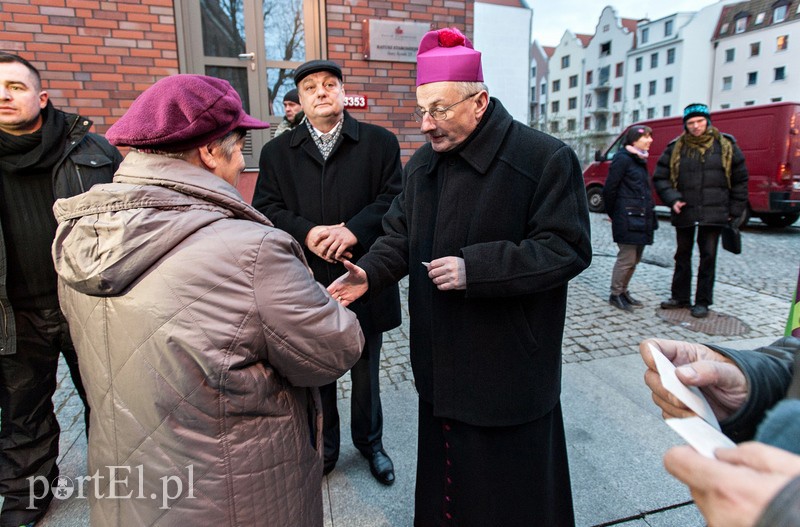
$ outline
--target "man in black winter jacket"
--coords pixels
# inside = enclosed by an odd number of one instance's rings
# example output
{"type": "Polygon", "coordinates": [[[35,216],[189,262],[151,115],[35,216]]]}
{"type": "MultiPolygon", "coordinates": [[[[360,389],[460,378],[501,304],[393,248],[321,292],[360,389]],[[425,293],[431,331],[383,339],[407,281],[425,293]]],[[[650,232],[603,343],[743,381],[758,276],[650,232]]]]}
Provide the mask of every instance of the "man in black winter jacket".
{"type": "Polygon", "coordinates": [[[676,229],[677,246],[670,299],[660,304],[663,309],[691,308],[691,315],[697,318],[708,317],[708,308],[713,302],[713,290],[718,242],[722,228],[734,218],[742,216],[747,205],[748,185],[748,174],[743,155],[732,136],[722,134],[712,124],[707,105],[695,103],[685,107],[683,116],[685,132],[669,145],[659,159],[653,177],[655,187],[662,202],[671,208],[672,223],[676,229]],[[696,231],[700,258],[694,306],[690,303],[692,273],[691,262],[696,231]]]}
{"type": "Polygon", "coordinates": [[[57,279],[51,255],[51,247],[57,226],[52,207],[56,199],[73,196],[89,189],[93,184],[110,182],[123,156],[102,137],[87,132],[92,123],[86,118],[55,109],[42,87],[39,72],[24,58],[0,52],[0,313],[0,493],[3,497],[0,527],[31,525],[44,515],[52,498],[50,487],[59,473],[56,463],[60,430],[52,405],[59,353],[63,353],[75,385],[88,413],[76,357],[66,322],[60,310],[57,295],[57,279]]]}

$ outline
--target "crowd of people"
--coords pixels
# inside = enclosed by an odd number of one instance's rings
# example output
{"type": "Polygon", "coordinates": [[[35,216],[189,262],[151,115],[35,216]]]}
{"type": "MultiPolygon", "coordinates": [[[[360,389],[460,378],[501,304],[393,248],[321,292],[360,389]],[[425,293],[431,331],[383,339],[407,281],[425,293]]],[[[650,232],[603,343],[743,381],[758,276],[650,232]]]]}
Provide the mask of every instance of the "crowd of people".
{"type": "MultiPolygon", "coordinates": [[[[358,121],[344,109],[345,80],[341,66],[329,60],[310,60],[294,70],[295,89],[284,95],[285,129],[262,147],[253,205],[245,203],[235,186],[245,166],[242,151],[247,131],[270,126],[245,113],[240,97],[227,81],[198,74],[164,77],[142,93],[102,137],[88,132],[92,121],[54,108],[35,67],[20,56],[0,52],[0,249],[2,253],[0,361],[0,527],[32,526],[46,514],[57,469],[59,430],[52,403],[58,357],[63,353],[86,410],[89,475],[124,466],[144,468],[127,473],[126,486],[151,497],[164,492],[164,480],[192,483],[170,501],[103,499],[120,480],[106,477],[89,497],[92,525],[323,525],[321,478],[335,469],[341,444],[336,379],[351,372],[351,439],[380,485],[394,484],[395,467],[383,444],[383,419],[378,372],[383,333],[401,324],[398,281],[408,275],[411,361],[419,401],[414,526],[571,526],[575,524],[561,404],[561,351],[569,281],[590,265],[592,256],[586,195],[578,158],[564,142],[515,121],[484,83],[481,54],[456,28],[425,33],[418,47],[414,116],[427,140],[402,167],[398,140],[388,129],[358,121]],[[115,146],[130,149],[124,159],[115,146]]],[[[647,346],[656,345],[675,365],[683,383],[703,388],[730,438],[757,441],[703,460],[689,447],[670,450],[664,460],[669,471],[688,485],[710,525],[797,525],[800,464],[794,427],[800,381],[791,379],[800,340],[790,337],[752,353],[657,339],[641,344],[647,383],[665,416],[687,416],[691,412],[663,388],[647,346]]],[[[694,103],[684,111],[685,132],[661,156],[654,177],[657,194],[671,209],[678,242],[671,298],[660,305],[665,309],[691,307],[692,317],[708,316],[720,228],[746,206],[747,170],[736,142],[711,126],[708,107],[694,103]],[[701,256],[695,304],[690,304],[691,256],[696,232],[701,256]]],[[[619,252],[608,302],[625,312],[642,305],[627,288],[657,225],[646,162],[653,130],[634,125],[613,162],[604,196],[619,252]]]]}

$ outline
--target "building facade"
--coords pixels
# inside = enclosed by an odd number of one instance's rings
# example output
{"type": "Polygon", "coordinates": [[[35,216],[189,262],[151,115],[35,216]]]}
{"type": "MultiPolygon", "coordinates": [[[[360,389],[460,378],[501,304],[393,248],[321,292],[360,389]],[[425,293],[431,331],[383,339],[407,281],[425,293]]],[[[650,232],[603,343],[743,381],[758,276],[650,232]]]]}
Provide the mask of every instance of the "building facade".
{"type": "Polygon", "coordinates": [[[524,3],[501,0],[483,0],[474,4],[474,45],[482,54],[482,65],[485,82],[488,86],[490,95],[498,98],[513,117],[524,124],[530,121],[530,108],[528,96],[530,87],[528,68],[531,59],[529,49],[531,38],[532,11],[524,3]]]}
{"type": "Polygon", "coordinates": [[[784,101],[798,100],[800,96],[800,8],[800,0],[754,0],[728,5],[723,9],[713,36],[714,52],[714,63],[711,100],[712,109],[722,109],[784,101]]]}

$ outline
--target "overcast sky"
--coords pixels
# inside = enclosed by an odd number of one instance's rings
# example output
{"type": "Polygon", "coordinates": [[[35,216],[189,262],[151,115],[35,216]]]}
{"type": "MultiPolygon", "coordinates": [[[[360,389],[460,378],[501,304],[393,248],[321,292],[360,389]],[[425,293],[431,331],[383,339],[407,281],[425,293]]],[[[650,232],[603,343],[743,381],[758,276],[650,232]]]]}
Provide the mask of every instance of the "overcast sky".
{"type": "Polygon", "coordinates": [[[532,37],[542,45],[555,46],[559,43],[565,30],[569,29],[574,33],[594,34],[595,28],[603,8],[611,4],[615,9],[618,17],[636,19],[647,18],[654,20],[677,12],[696,11],[715,2],[715,0],[611,0],[604,2],[593,0],[560,0],[556,2],[552,0],[528,0],[527,4],[533,8],[532,37]]]}

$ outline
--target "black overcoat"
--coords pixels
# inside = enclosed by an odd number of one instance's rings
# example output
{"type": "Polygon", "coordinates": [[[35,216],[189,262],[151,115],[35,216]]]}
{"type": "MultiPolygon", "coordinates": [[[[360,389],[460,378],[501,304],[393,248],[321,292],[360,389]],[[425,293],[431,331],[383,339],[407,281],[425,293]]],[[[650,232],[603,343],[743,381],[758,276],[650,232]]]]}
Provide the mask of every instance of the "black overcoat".
{"type": "Polygon", "coordinates": [[[606,212],[611,219],[613,239],[615,243],[635,245],[649,245],[653,243],[653,234],[658,225],[654,211],[654,205],[646,161],[626,150],[621,150],[613,158],[603,191],[603,198],[606,212]]]}
{"type": "Polygon", "coordinates": [[[591,259],[590,230],[586,197],[580,166],[574,152],[562,142],[513,120],[499,101],[492,99],[480,127],[456,153],[439,155],[427,144],[419,149],[405,167],[404,188],[383,220],[387,235],[379,239],[359,264],[367,272],[372,292],[409,275],[410,347],[415,381],[420,397],[434,406],[434,414],[479,426],[506,426],[529,422],[551,411],[560,397],[561,347],[565,316],[568,281],[588,266],[591,259]],[[466,290],[440,291],[432,284],[422,263],[446,256],[459,256],[466,262],[466,290]]]}
{"type": "MultiPolygon", "coordinates": [[[[323,159],[305,123],[265,144],[261,153],[259,165],[260,170],[252,204],[279,228],[288,232],[303,246],[306,258],[318,282],[326,286],[346,271],[341,263],[328,263],[311,252],[304,244],[308,232],[317,225],[332,225],[343,222],[359,241],[353,252],[353,260],[356,264],[383,232],[381,219],[400,190],[402,174],[399,144],[394,134],[384,128],[357,121],[346,112],[340,138],[327,159],[323,159]]],[[[356,301],[349,307],[357,314],[366,334],[381,332],[397,327],[401,320],[398,289],[396,285],[369,299],[356,301]]]]}

